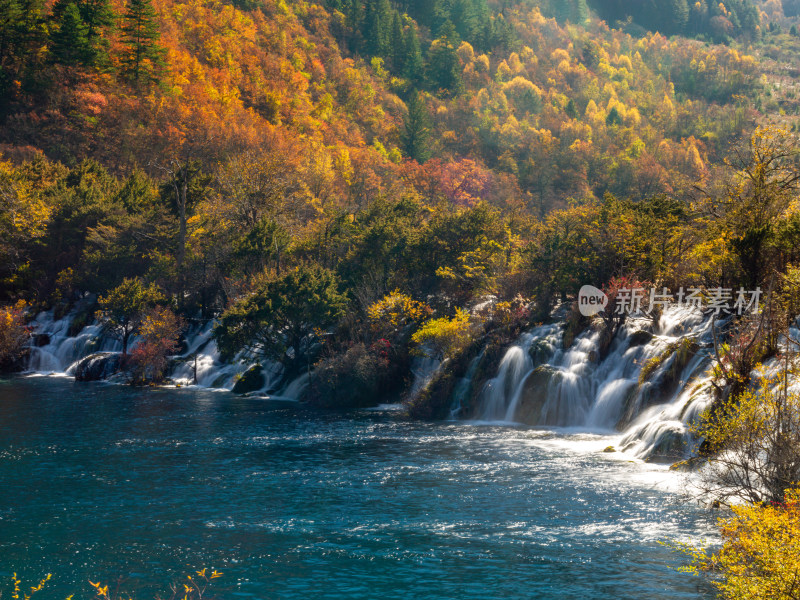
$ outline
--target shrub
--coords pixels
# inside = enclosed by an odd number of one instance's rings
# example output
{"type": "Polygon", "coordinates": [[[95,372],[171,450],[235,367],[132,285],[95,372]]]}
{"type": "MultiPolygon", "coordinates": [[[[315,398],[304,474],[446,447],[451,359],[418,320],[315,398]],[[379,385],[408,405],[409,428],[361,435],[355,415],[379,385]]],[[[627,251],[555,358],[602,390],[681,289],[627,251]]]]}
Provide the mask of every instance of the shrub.
{"type": "Polygon", "coordinates": [[[683,570],[691,572],[708,572],[715,575],[713,583],[722,598],[733,600],[795,600],[799,597],[798,586],[800,579],[800,490],[787,491],[785,502],[771,505],[741,505],[732,507],[733,516],[719,520],[723,542],[721,549],[712,554],[699,549],[688,547],[682,548],[693,558],[692,565],[683,570]]]}
{"type": "Polygon", "coordinates": [[[184,327],[184,321],[167,307],[152,308],[144,314],[140,328],[142,340],[131,353],[130,360],[131,381],[135,384],[141,384],[147,382],[158,383],[163,381],[168,362],[168,358],[177,351],[179,338],[184,327]]]}
{"type": "Polygon", "coordinates": [[[704,438],[707,468],[702,471],[701,490],[716,502],[725,503],[732,499],[744,499],[754,503],[783,502],[785,493],[800,481],[800,394],[790,392],[784,387],[774,388],[778,381],[765,379],[759,389],[750,389],[738,396],[719,401],[701,417],[700,422],[693,427],[693,433],[699,438],[704,438]]]}
{"type": "Polygon", "coordinates": [[[12,368],[23,355],[30,336],[29,328],[25,324],[24,316],[26,305],[24,301],[19,301],[15,306],[0,307],[0,369],[12,368]]]}
{"type": "Polygon", "coordinates": [[[769,353],[765,330],[762,320],[754,315],[750,315],[738,321],[734,326],[727,343],[719,344],[715,341],[715,351],[717,360],[712,369],[712,384],[721,398],[727,392],[728,396],[736,397],[747,389],[750,383],[752,372],[769,353]]]}
{"type": "Polygon", "coordinates": [[[415,300],[400,291],[396,290],[374,303],[367,309],[367,313],[370,325],[375,334],[388,337],[392,337],[407,326],[419,323],[431,315],[432,309],[426,304],[415,300]]]}
{"type": "Polygon", "coordinates": [[[388,357],[390,350],[387,340],[380,340],[368,348],[364,343],[355,344],[343,353],[325,359],[317,364],[307,391],[307,401],[319,406],[330,407],[357,407],[374,405],[391,382],[390,367],[395,365],[390,364],[388,357]]]}
{"type": "Polygon", "coordinates": [[[430,348],[434,357],[443,360],[454,356],[471,344],[474,334],[473,324],[468,312],[462,309],[457,309],[455,316],[451,318],[446,317],[430,320],[412,335],[412,342],[416,345],[415,353],[419,355],[425,355],[425,347],[430,348]]]}

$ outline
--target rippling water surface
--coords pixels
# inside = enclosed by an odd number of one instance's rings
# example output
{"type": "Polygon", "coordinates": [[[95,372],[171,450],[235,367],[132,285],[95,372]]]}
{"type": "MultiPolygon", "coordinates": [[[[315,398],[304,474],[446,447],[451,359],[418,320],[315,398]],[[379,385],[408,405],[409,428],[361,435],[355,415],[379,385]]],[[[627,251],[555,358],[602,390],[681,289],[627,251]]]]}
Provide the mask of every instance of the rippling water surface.
{"type": "Polygon", "coordinates": [[[225,572],[214,587],[223,598],[413,598],[694,599],[711,597],[698,580],[673,571],[680,561],[658,542],[677,538],[701,540],[714,534],[709,515],[679,498],[680,479],[658,467],[630,462],[623,455],[598,452],[614,440],[586,434],[460,423],[421,423],[404,420],[398,411],[382,410],[319,414],[290,403],[238,398],[229,394],[190,390],[144,390],[42,377],[0,381],[0,578],[18,571],[28,582],[47,572],[55,574],[48,592],[35,598],[91,597],[87,581],[124,579],[123,586],[145,600],[197,567],[210,566],[225,572]]]}

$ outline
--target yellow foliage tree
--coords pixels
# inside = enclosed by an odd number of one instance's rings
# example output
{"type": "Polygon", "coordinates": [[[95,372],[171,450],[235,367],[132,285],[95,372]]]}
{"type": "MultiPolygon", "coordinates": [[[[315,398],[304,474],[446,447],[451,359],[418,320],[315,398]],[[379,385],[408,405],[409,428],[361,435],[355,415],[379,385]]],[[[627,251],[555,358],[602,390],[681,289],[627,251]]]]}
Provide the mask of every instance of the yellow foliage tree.
{"type": "Polygon", "coordinates": [[[19,301],[16,305],[12,306],[0,307],[0,369],[11,366],[22,354],[26,343],[29,338],[29,332],[24,323],[24,312],[26,305],[24,301],[19,301]]]}
{"type": "Polygon", "coordinates": [[[686,547],[681,548],[693,558],[692,565],[683,569],[692,573],[707,572],[715,574],[713,582],[721,597],[727,600],[797,600],[800,596],[800,490],[790,490],[783,504],[733,506],[733,516],[719,521],[723,543],[722,547],[714,554],[695,548],[686,547]]]}
{"type": "Polygon", "coordinates": [[[5,265],[18,266],[21,259],[20,248],[25,242],[44,235],[51,213],[51,207],[45,204],[29,183],[22,178],[10,162],[0,160],[0,259],[5,265]]]}
{"type": "Polygon", "coordinates": [[[419,355],[428,354],[427,349],[436,358],[443,360],[452,358],[469,346],[474,336],[474,325],[468,311],[461,309],[457,309],[456,314],[451,318],[445,317],[428,321],[412,335],[412,342],[416,345],[415,353],[419,355]]]}
{"type": "Polygon", "coordinates": [[[407,326],[421,322],[433,312],[427,304],[417,301],[398,290],[394,291],[368,307],[367,313],[371,328],[376,335],[386,336],[391,335],[407,326]]]}

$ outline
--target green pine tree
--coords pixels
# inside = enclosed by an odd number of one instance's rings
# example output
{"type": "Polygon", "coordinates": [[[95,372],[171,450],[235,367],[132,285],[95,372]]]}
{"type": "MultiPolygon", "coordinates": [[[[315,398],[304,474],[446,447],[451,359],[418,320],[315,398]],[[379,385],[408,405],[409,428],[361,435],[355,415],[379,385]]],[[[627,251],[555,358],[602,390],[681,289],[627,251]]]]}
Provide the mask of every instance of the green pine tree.
{"type": "Polygon", "coordinates": [[[448,23],[442,29],[442,36],[432,43],[428,55],[428,78],[432,87],[447,95],[457,95],[462,90],[461,67],[460,61],[454,48],[458,43],[458,37],[452,24],[448,23]]]}
{"type": "Polygon", "coordinates": [[[87,38],[90,48],[88,59],[93,66],[103,66],[108,64],[108,56],[109,42],[104,33],[113,26],[115,15],[109,4],[109,0],[78,0],[78,8],[82,19],[85,24],[87,38]]]}
{"type": "Polygon", "coordinates": [[[392,21],[390,50],[391,54],[391,66],[394,73],[402,73],[404,68],[405,50],[403,28],[400,14],[394,10],[392,21]]]}
{"type": "Polygon", "coordinates": [[[361,28],[363,20],[363,8],[361,0],[350,0],[347,6],[347,23],[350,33],[349,43],[351,51],[355,52],[359,51],[362,43],[361,32],[361,28]]]}
{"type": "Polygon", "coordinates": [[[424,63],[419,38],[416,31],[416,28],[412,22],[406,31],[404,38],[404,48],[405,52],[404,61],[403,75],[413,83],[420,83],[422,79],[424,70],[424,63]]]}
{"type": "Polygon", "coordinates": [[[388,0],[368,0],[366,4],[365,14],[362,29],[362,34],[365,41],[365,50],[369,55],[383,57],[387,55],[389,48],[389,41],[391,22],[391,7],[388,0]]]}
{"type": "Polygon", "coordinates": [[[130,0],[123,15],[122,34],[122,41],[124,48],[121,58],[121,77],[137,87],[144,83],[151,83],[158,80],[158,73],[163,62],[163,50],[157,43],[160,37],[156,14],[149,0],[130,0]]]}
{"type": "Polygon", "coordinates": [[[422,164],[429,158],[430,122],[425,104],[417,91],[413,91],[407,103],[408,110],[401,138],[404,154],[422,164]]]}
{"type": "Polygon", "coordinates": [[[88,27],[82,18],[77,4],[73,1],[56,3],[53,14],[56,24],[50,35],[50,55],[55,62],[70,66],[91,64],[92,50],[88,35],[88,27]]]}
{"type": "Polygon", "coordinates": [[[26,82],[29,74],[41,74],[42,70],[38,54],[40,48],[45,45],[47,39],[43,0],[0,0],[0,111],[13,98],[9,90],[14,80],[26,82]]]}

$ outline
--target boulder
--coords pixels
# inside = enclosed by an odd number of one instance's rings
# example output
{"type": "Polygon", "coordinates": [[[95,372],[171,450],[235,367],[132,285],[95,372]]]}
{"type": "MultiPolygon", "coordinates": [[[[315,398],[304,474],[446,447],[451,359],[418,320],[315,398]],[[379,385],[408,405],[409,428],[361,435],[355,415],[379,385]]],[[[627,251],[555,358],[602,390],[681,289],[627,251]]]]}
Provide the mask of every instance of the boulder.
{"type": "Polygon", "coordinates": [[[660,432],[654,445],[643,458],[647,462],[673,463],[685,457],[687,446],[685,433],[680,428],[670,428],[660,432]]]}
{"type": "Polygon", "coordinates": [[[644,330],[638,330],[630,335],[629,339],[630,341],[630,346],[633,347],[644,345],[648,343],[652,340],[654,336],[651,332],[644,330]]]}
{"type": "Polygon", "coordinates": [[[76,381],[97,381],[107,379],[121,370],[121,358],[119,353],[105,352],[98,352],[85,357],[81,359],[75,369],[75,377],[76,381]]]}
{"type": "Polygon", "coordinates": [[[231,392],[238,394],[244,394],[262,389],[266,382],[262,366],[258,363],[249,368],[243,373],[237,377],[231,392]]]}
{"type": "Polygon", "coordinates": [[[534,365],[537,366],[547,362],[552,353],[549,343],[543,339],[539,339],[534,341],[528,349],[528,353],[534,365]]]}
{"type": "Polygon", "coordinates": [[[541,365],[532,371],[524,382],[514,420],[529,425],[537,425],[541,423],[542,410],[547,401],[550,385],[554,378],[560,377],[559,370],[549,365],[541,365]]]}
{"type": "Polygon", "coordinates": [[[32,334],[32,345],[35,347],[41,347],[49,345],[51,341],[51,339],[49,335],[45,333],[32,334]]]}

